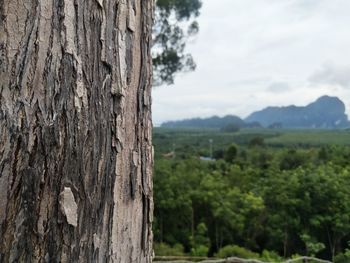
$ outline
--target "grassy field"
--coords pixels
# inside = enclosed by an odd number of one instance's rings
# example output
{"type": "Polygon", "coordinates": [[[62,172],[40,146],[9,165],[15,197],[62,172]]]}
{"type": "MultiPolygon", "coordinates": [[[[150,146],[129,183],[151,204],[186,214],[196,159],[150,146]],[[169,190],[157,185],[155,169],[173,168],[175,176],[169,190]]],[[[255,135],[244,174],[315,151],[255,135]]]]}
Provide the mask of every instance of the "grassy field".
{"type": "Polygon", "coordinates": [[[266,142],[268,145],[277,146],[309,146],[332,145],[350,145],[350,130],[287,130],[285,131],[281,131],[280,135],[272,138],[267,139],[266,142]]]}
{"type": "Polygon", "coordinates": [[[159,127],[154,129],[154,144],[156,148],[156,152],[161,153],[169,152],[175,149],[186,147],[188,149],[186,150],[208,148],[211,140],[212,140],[213,150],[226,147],[232,143],[240,145],[248,145],[253,138],[259,137],[263,138],[266,145],[273,147],[312,147],[326,145],[350,145],[350,130],[306,130],[264,129],[244,129],[236,133],[224,133],[216,129],[181,129],[161,128],[159,127]]]}

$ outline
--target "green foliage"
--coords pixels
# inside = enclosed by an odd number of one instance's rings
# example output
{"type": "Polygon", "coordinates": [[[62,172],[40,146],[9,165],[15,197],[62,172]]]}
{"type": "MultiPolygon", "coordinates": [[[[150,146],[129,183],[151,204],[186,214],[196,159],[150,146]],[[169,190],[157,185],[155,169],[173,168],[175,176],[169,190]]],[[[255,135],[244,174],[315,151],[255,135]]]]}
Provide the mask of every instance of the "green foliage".
{"type": "Polygon", "coordinates": [[[265,146],[264,138],[262,137],[256,137],[252,138],[249,142],[249,147],[261,147],[265,146]]]}
{"type": "Polygon", "coordinates": [[[224,157],[224,150],[222,149],[218,149],[214,151],[213,154],[213,158],[217,160],[219,159],[223,159],[224,157]]]}
{"type": "Polygon", "coordinates": [[[183,256],[185,255],[184,251],[184,247],[180,244],[175,244],[174,246],[170,246],[164,243],[154,243],[153,245],[154,251],[156,256],[183,256]]]}
{"type": "Polygon", "coordinates": [[[205,257],[207,256],[209,251],[209,247],[204,245],[198,245],[194,247],[191,250],[191,256],[198,257],[205,257]]]}
{"type": "Polygon", "coordinates": [[[176,17],[179,21],[191,18],[191,16],[198,16],[199,14],[199,10],[201,6],[201,1],[195,0],[157,0],[156,3],[158,10],[163,12],[169,16],[173,12],[175,13],[176,17]]]}
{"type": "Polygon", "coordinates": [[[238,149],[237,145],[233,144],[231,144],[228,148],[224,154],[224,157],[225,161],[230,162],[228,163],[233,163],[233,162],[236,157],[238,153],[238,149]]]}
{"type": "Polygon", "coordinates": [[[228,134],[213,130],[200,132],[191,130],[176,131],[170,130],[158,134],[156,129],[154,139],[156,154],[154,184],[155,209],[154,232],[156,243],[164,242],[172,246],[178,243],[183,244],[185,253],[200,256],[212,256],[219,252],[226,256],[233,251],[238,255],[253,256],[247,252],[252,251],[254,257],[267,261],[278,262],[280,257],[287,258],[294,254],[314,256],[345,262],[350,256],[346,244],[350,236],[350,146],[323,145],[298,148],[294,146],[274,147],[268,144],[268,140],[272,135],[271,131],[261,130],[255,132],[242,130],[239,134],[228,134]],[[199,160],[199,153],[209,152],[208,139],[213,139],[213,151],[226,149],[223,153],[224,158],[216,161],[208,162],[199,160]],[[249,147],[249,141],[256,137],[263,137],[266,143],[265,147],[249,147]],[[175,143],[176,158],[167,159],[161,155],[170,150],[175,143]]]}
{"type": "Polygon", "coordinates": [[[232,133],[237,132],[240,130],[240,126],[238,124],[232,123],[230,124],[228,124],[222,128],[221,129],[222,132],[228,132],[232,133]]]}
{"type": "Polygon", "coordinates": [[[197,226],[193,240],[193,244],[194,246],[199,245],[204,245],[209,246],[210,242],[209,238],[207,236],[207,231],[208,231],[207,227],[205,223],[201,223],[197,225],[197,226]]]}
{"type": "Polygon", "coordinates": [[[302,241],[305,243],[306,249],[308,256],[315,257],[317,253],[324,249],[325,247],[324,243],[318,242],[313,238],[310,235],[306,234],[302,234],[301,237],[302,241]]]}
{"type": "Polygon", "coordinates": [[[330,151],[327,147],[323,146],[319,151],[318,155],[318,159],[325,162],[326,161],[328,161],[330,157],[330,151]]]}
{"type": "Polygon", "coordinates": [[[292,170],[297,168],[300,166],[301,166],[306,163],[307,156],[306,156],[300,152],[298,152],[293,149],[291,150],[286,151],[288,152],[283,153],[280,163],[280,169],[283,170],[292,170]]]}
{"type": "Polygon", "coordinates": [[[262,254],[261,254],[260,258],[262,261],[271,262],[280,262],[284,259],[282,257],[278,255],[279,254],[273,251],[263,250],[262,254]]]}
{"type": "Polygon", "coordinates": [[[253,154],[252,152],[251,155],[251,160],[254,164],[263,169],[265,169],[269,168],[273,161],[274,156],[270,153],[268,151],[256,149],[253,154]]]}
{"type": "Polygon", "coordinates": [[[343,146],[346,145],[350,146],[350,132],[345,130],[315,130],[312,129],[308,130],[270,130],[273,131],[278,131],[282,133],[277,136],[266,139],[266,143],[270,145],[284,147],[296,147],[294,146],[303,147],[309,147],[314,146],[318,147],[320,146],[339,145],[343,146]]]}
{"type": "Polygon", "coordinates": [[[208,256],[209,248],[210,244],[210,240],[207,235],[207,231],[208,231],[207,227],[204,223],[200,223],[199,225],[198,223],[196,230],[194,234],[194,237],[190,236],[191,250],[191,255],[194,256],[204,257],[208,256]]]}
{"type": "Polygon", "coordinates": [[[221,258],[236,257],[248,259],[259,259],[259,257],[260,257],[258,253],[255,253],[245,248],[237,246],[238,245],[227,245],[219,250],[215,255],[215,257],[221,258]]]}
{"type": "Polygon", "coordinates": [[[334,261],[336,263],[349,263],[350,261],[350,249],[346,249],[343,253],[340,253],[335,256],[334,261]]]}
{"type": "Polygon", "coordinates": [[[187,39],[198,32],[199,28],[198,24],[194,19],[199,15],[199,11],[202,5],[200,0],[156,0],[156,15],[154,29],[153,49],[152,53],[153,57],[154,74],[155,84],[159,85],[163,83],[170,84],[174,83],[174,74],[181,71],[195,70],[195,64],[191,55],[185,53],[185,48],[187,39]],[[187,27],[187,32],[183,29],[187,27]]]}

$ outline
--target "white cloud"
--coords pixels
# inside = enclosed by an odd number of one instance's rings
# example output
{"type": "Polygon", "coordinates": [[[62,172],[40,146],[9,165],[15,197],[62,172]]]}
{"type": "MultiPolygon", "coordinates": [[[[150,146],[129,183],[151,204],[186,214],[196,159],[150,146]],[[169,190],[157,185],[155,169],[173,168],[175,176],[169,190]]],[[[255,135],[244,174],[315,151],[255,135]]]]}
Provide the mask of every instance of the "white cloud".
{"type": "Polygon", "coordinates": [[[350,1],[345,0],[203,0],[203,9],[199,18],[200,32],[195,41],[188,46],[188,51],[192,53],[198,65],[196,72],[178,75],[175,86],[156,88],[153,92],[153,113],[155,124],[166,120],[215,115],[235,114],[241,116],[246,116],[253,111],[271,105],[304,105],[325,94],[341,97],[350,111],[350,90],[338,87],[349,86],[350,76],[349,60],[350,54],[350,36],[348,28],[350,21],[350,1]],[[335,65],[346,65],[344,66],[322,66],[328,61],[333,61],[335,65]],[[278,91],[277,83],[285,85],[285,88],[278,91]]]}
{"type": "Polygon", "coordinates": [[[290,87],[288,83],[284,82],[274,82],[268,86],[266,90],[267,92],[276,93],[284,93],[289,91],[290,89],[290,87]]]}
{"type": "Polygon", "coordinates": [[[344,66],[337,66],[333,64],[329,63],[324,65],[321,69],[317,70],[309,79],[311,83],[337,85],[343,88],[350,88],[350,65],[344,66]]]}

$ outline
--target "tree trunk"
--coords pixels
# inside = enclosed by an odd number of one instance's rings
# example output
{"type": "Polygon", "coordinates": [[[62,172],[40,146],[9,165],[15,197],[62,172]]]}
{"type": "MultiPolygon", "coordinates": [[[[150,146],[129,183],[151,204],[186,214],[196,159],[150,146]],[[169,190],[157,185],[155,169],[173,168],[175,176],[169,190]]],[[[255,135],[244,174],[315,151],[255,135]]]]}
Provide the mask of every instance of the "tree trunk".
{"type": "Polygon", "coordinates": [[[151,60],[150,55],[153,0],[0,0],[0,256],[0,262],[151,262],[152,252],[152,236],[151,227],[153,207],[152,186],[151,97],[151,60]]]}

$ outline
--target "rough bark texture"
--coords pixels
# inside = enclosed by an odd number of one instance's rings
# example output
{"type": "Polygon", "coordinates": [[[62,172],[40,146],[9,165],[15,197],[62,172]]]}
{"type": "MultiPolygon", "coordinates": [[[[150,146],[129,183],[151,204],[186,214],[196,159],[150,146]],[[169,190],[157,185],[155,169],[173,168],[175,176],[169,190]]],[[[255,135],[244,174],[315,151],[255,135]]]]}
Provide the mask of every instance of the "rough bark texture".
{"type": "Polygon", "coordinates": [[[153,0],[0,0],[0,262],[151,262],[152,250],[151,242],[152,238],[151,226],[153,209],[152,188],[151,100],[150,96],[151,76],[151,60],[150,55],[153,0]]]}

